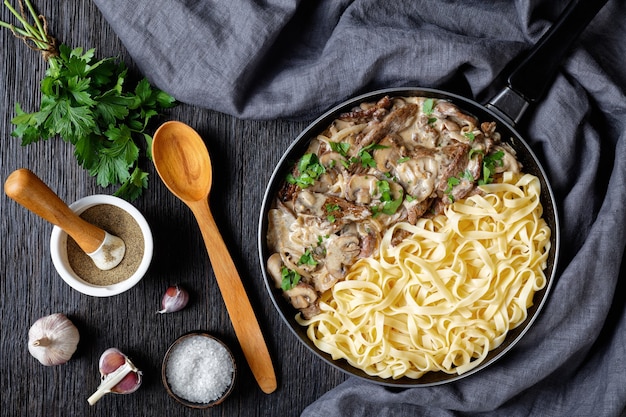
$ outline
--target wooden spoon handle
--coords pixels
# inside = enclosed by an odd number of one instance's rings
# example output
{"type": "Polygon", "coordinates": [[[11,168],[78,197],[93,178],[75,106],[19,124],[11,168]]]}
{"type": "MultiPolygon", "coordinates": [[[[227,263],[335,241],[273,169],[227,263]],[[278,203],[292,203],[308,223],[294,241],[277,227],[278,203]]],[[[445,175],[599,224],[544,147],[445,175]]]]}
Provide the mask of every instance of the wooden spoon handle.
{"type": "Polygon", "coordinates": [[[268,394],[274,391],[277,386],[277,382],[271,358],[258,322],[239,275],[209,208],[207,200],[201,200],[190,205],[198,222],[215,275],[219,287],[237,337],[245,357],[256,380],[262,391],[268,394]]]}
{"type": "Polygon", "coordinates": [[[87,222],[74,213],[57,195],[30,170],[23,168],[12,172],[5,182],[4,189],[6,195],[29,210],[51,223],[61,228],[73,238],[85,253],[92,253],[98,249],[105,237],[105,231],[87,222]]]}

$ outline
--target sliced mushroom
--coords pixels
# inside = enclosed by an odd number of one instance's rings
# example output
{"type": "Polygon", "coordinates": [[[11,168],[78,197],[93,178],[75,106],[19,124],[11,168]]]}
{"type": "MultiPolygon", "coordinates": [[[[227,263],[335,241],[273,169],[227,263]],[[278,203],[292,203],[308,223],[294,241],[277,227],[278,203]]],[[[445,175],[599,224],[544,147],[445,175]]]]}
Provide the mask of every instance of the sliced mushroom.
{"type": "Polygon", "coordinates": [[[269,248],[274,251],[278,251],[287,245],[291,238],[289,238],[291,225],[296,222],[296,218],[291,211],[286,208],[285,205],[279,202],[276,208],[269,210],[268,215],[268,226],[267,243],[269,248]]]}
{"type": "Polygon", "coordinates": [[[354,202],[358,204],[363,204],[367,205],[371,202],[373,193],[376,189],[377,177],[370,175],[353,175],[348,183],[345,191],[346,199],[354,202]]]}
{"type": "Polygon", "coordinates": [[[323,207],[326,200],[326,195],[322,193],[318,193],[307,190],[302,190],[295,199],[294,204],[294,212],[301,214],[311,214],[320,217],[324,215],[324,211],[323,207]]]}
{"type": "Polygon", "coordinates": [[[501,173],[507,171],[517,173],[521,172],[522,167],[520,162],[516,158],[516,152],[509,144],[505,143],[501,143],[501,144],[493,148],[493,152],[503,151],[504,155],[502,159],[502,164],[495,167],[495,173],[501,173]]]}
{"type": "Polygon", "coordinates": [[[407,151],[402,143],[402,139],[397,135],[387,135],[378,143],[385,148],[377,149],[374,154],[374,158],[378,170],[385,173],[390,171],[394,166],[398,164],[398,161],[406,155],[407,151]]]}
{"type": "Polygon", "coordinates": [[[305,283],[301,282],[296,285],[296,286],[289,290],[285,291],[283,293],[293,307],[301,311],[306,320],[319,313],[319,306],[317,301],[318,297],[317,293],[313,287],[305,283]]]}
{"type": "Polygon", "coordinates": [[[314,303],[317,299],[317,293],[313,287],[303,282],[299,282],[296,286],[284,292],[284,294],[289,300],[292,305],[296,308],[300,309],[308,307],[312,303],[314,303]]]}
{"type": "Polygon", "coordinates": [[[283,264],[282,259],[279,253],[274,253],[268,258],[267,263],[267,269],[274,282],[275,288],[281,288],[282,280],[282,270],[283,264]]]}
{"type": "Polygon", "coordinates": [[[312,277],[312,282],[317,292],[322,293],[333,287],[338,280],[338,278],[330,274],[326,268],[323,268],[320,273],[312,277]]]}
{"type": "Polygon", "coordinates": [[[438,172],[439,163],[434,155],[420,158],[411,159],[396,166],[394,173],[398,183],[403,186],[407,193],[419,202],[423,201],[431,196],[435,189],[438,172]]]}
{"type": "Polygon", "coordinates": [[[325,259],[325,264],[329,274],[338,279],[343,279],[347,271],[346,267],[352,265],[359,254],[361,249],[358,236],[352,235],[342,235],[328,240],[327,247],[327,255],[325,259]]]}
{"type": "Polygon", "coordinates": [[[434,127],[431,123],[428,116],[422,113],[421,112],[417,119],[416,123],[418,128],[413,133],[411,140],[420,146],[424,146],[430,148],[435,148],[438,142],[440,136],[438,131],[434,127]]]}

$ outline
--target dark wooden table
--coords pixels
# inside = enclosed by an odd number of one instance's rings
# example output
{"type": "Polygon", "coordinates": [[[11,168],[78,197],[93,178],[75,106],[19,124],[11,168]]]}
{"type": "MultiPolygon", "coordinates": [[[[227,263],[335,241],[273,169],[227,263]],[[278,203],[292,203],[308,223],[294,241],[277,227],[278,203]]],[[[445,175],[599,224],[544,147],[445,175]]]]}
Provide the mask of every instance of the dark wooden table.
{"type": "MultiPolygon", "coordinates": [[[[297,416],[309,404],[347,377],[318,359],[297,341],[280,318],[266,293],[257,253],[257,226],[262,196],[273,167],[289,144],[305,126],[304,122],[272,121],[244,121],[222,114],[181,104],[159,120],[180,120],[193,126],[203,136],[213,158],[214,180],[211,202],[214,215],[238,268],[267,340],[278,378],[278,389],[268,396],[258,388],[242,355],[214,278],[212,270],[197,224],[190,211],[165,188],[150,162],[143,163],[150,174],[150,189],[134,204],[145,216],[153,231],[155,246],[153,262],[145,278],[132,289],[120,295],[104,298],[86,296],[74,290],[61,280],[51,261],[49,243],[52,226],[2,194],[0,208],[2,239],[0,254],[0,318],[2,333],[0,348],[1,414],[7,416],[177,416],[187,415],[234,416],[297,416]],[[193,330],[205,330],[223,339],[235,352],[238,368],[238,379],[234,392],[223,405],[203,412],[186,409],[169,398],[160,380],[161,361],[169,345],[179,336],[193,330]],[[27,333],[33,322],[40,317],[57,312],[66,314],[78,327],[81,337],[77,352],[67,364],[45,368],[28,353],[27,333]],[[92,407],[86,401],[99,385],[98,361],[100,354],[109,347],[116,347],[129,355],[144,374],[144,383],[138,391],[129,395],[107,395],[92,407]],[[168,315],[156,315],[162,294],[169,284],[183,284],[193,295],[186,310],[168,315]]],[[[27,48],[6,29],[0,31],[1,58],[0,85],[3,115],[0,119],[0,170],[2,183],[13,170],[24,167],[34,172],[67,203],[92,194],[113,194],[114,188],[103,189],[76,163],[71,146],[58,138],[22,147],[19,139],[10,136],[15,102],[19,102],[27,112],[39,109],[39,83],[47,66],[39,54],[27,48]]],[[[49,30],[59,41],[74,47],[95,48],[97,57],[117,56],[126,62],[135,76],[140,75],[122,44],[94,4],[87,0],[62,1],[34,0],[38,11],[48,17],[49,30]]],[[[3,6],[0,17],[4,21],[12,18],[3,6]]]]}

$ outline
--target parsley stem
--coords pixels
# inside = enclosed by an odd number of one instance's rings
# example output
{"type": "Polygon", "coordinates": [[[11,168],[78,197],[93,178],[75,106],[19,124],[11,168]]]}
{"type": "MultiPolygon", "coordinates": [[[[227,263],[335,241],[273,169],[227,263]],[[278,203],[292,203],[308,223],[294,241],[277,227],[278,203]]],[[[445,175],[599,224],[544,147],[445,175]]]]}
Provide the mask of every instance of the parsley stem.
{"type": "Polygon", "coordinates": [[[36,25],[36,27],[30,24],[23,15],[19,12],[10,4],[8,0],[4,0],[5,7],[12,13],[22,26],[22,28],[17,27],[6,22],[0,21],[0,26],[4,27],[10,30],[24,41],[31,41],[39,49],[43,51],[49,51],[51,46],[50,40],[44,27],[42,26],[41,17],[38,16],[29,0],[24,0],[25,3],[36,25]]]}
{"type": "Polygon", "coordinates": [[[42,39],[39,31],[33,26],[29,24],[21,14],[17,12],[13,6],[6,0],[3,2],[9,10],[16,18],[22,25],[24,29],[27,33],[21,33],[22,35],[27,36],[36,40],[43,41],[46,39],[42,39]]]}
{"type": "Polygon", "coordinates": [[[22,36],[30,36],[30,34],[22,29],[10,24],[3,21],[0,21],[0,27],[3,27],[8,29],[22,36]]]}
{"type": "MultiPolygon", "coordinates": [[[[38,33],[43,37],[40,39],[47,43],[48,42],[46,30],[44,28],[41,23],[41,19],[37,13],[35,11],[30,1],[31,0],[24,0],[25,3],[30,12],[32,17],[36,24],[38,29],[38,33]]],[[[7,1],[9,0],[4,0],[7,1]]]]}

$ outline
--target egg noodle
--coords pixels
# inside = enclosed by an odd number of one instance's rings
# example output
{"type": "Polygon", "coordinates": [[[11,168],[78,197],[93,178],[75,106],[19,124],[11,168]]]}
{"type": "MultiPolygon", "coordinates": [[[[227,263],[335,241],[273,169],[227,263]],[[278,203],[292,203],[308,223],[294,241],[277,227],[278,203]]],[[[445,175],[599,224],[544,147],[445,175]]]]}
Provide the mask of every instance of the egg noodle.
{"type": "Polygon", "coordinates": [[[323,294],[320,301],[321,313],[307,321],[297,314],[296,320],[307,329],[308,336],[319,349],[331,355],[334,360],[343,359],[370,375],[385,378],[419,378],[427,372],[440,371],[451,374],[462,374],[479,365],[491,350],[497,348],[504,340],[508,332],[525,320],[535,292],[543,288],[547,282],[544,272],[550,247],[550,230],[542,216],[539,179],[533,175],[505,173],[501,182],[481,186],[484,195],[475,195],[449,205],[444,214],[431,219],[421,218],[415,226],[405,222],[397,224],[385,232],[377,258],[360,258],[350,269],[345,278],[323,294]],[[399,228],[411,234],[398,244],[392,246],[392,237],[399,228]]]}

